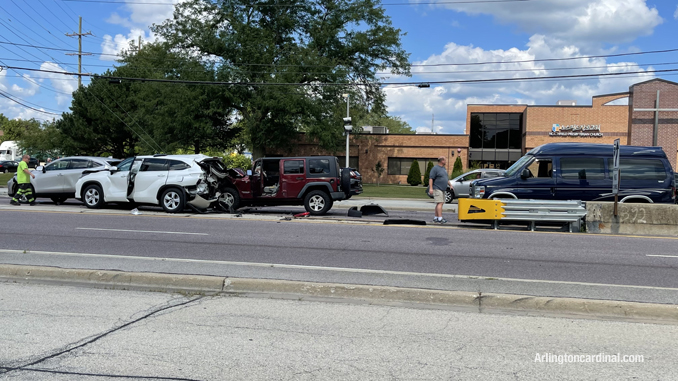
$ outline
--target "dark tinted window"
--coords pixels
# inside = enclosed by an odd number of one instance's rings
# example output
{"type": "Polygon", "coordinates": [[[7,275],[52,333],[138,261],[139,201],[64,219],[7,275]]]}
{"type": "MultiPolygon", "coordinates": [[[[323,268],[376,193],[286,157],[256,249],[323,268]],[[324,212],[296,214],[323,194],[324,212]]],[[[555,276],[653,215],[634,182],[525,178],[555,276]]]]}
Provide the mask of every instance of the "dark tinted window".
{"type": "Polygon", "coordinates": [[[69,169],[84,169],[88,168],[89,160],[77,159],[71,159],[70,161],[70,165],[69,169]]]}
{"type": "Polygon", "coordinates": [[[166,171],[168,170],[167,165],[167,160],[165,159],[145,159],[142,164],[141,167],[140,171],[166,171]]]}
{"type": "Polygon", "coordinates": [[[284,162],[284,174],[300,174],[304,172],[304,161],[302,160],[287,160],[285,161],[284,162]]]}
{"type": "Polygon", "coordinates": [[[667,177],[667,173],[661,160],[651,159],[630,159],[620,158],[620,174],[621,180],[665,180],[667,177]]]}
{"type": "Polygon", "coordinates": [[[181,170],[190,169],[190,165],[181,161],[177,160],[169,160],[169,170],[181,170]]]}
{"type": "MultiPolygon", "coordinates": [[[[309,159],[309,174],[330,174],[330,163],[329,159],[309,159]]],[[[351,159],[349,156],[349,160],[351,159]]]]}
{"type": "Polygon", "coordinates": [[[591,180],[592,179],[604,179],[605,175],[604,162],[604,158],[560,158],[561,173],[561,177],[565,179],[591,180]]]}

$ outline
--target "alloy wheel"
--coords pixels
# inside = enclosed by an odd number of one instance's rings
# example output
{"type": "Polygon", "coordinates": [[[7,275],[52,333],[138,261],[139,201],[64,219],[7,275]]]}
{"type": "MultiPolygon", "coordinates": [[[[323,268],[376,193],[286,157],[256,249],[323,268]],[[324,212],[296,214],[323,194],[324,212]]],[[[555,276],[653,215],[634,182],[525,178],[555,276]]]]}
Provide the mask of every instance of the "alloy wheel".
{"type": "Polygon", "coordinates": [[[100,197],[100,195],[96,188],[91,188],[86,191],[85,196],[85,202],[89,205],[93,206],[98,204],[100,197]]]}
{"type": "Polygon", "coordinates": [[[309,203],[310,208],[314,211],[317,212],[321,211],[325,206],[325,202],[323,197],[319,195],[315,195],[310,198],[309,203]]]}
{"type": "Polygon", "coordinates": [[[235,201],[233,196],[231,193],[225,192],[220,197],[219,202],[228,207],[230,207],[234,205],[234,201],[235,201]]]}
{"type": "Polygon", "coordinates": [[[173,210],[178,208],[181,202],[181,200],[180,196],[177,192],[171,191],[166,194],[163,200],[164,205],[168,209],[173,210]]]}

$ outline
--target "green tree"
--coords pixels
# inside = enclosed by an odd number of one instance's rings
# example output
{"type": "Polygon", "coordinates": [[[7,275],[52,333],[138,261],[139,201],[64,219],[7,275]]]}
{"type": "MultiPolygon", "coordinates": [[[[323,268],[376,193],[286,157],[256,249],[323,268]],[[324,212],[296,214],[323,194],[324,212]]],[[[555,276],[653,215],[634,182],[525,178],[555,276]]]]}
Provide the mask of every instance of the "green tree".
{"type": "Polygon", "coordinates": [[[451,176],[451,178],[454,178],[464,173],[463,170],[463,166],[460,155],[459,157],[458,155],[457,157],[454,164],[451,176]]]}
{"type": "Polygon", "coordinates": [[[227,155],[223,158],[224,163],[226,164],[227,168],[240,168],[244,170],[251,169],[252,167],[252,162],[250,158],[244,155],[236,153],[231,154],[227,155]]]}
{"type": "Polygon", "coordinates": [[[29,154],[44,160],[48,157],[55,157],[63,155],[61,148],[63,144],[64,137],[58,129],[57,126],[57,122],[52,121],[50,122],[44,122],[35,128],[32,128],[24,132],[18,145],[29,154]]]}
{"type": "MultiPolygon", "coordinates": [[[[0,114],[0,132],[5,130],[5,124],[10,120],[1,113],[0,114]]],[[[0,135],[0,142],[7,140],[10,140],[3,134],[4,135],[0,135]]]]}
{"type": "Polygon", "coordinates": [[[419,166],[418,160],[414,160],[411,165],[410,170],[408,174],[407,180],[408,184],[412,185],[413,186],[420,185],[422,180],[421,172],[419,166]]]}
{"type": "MultiPolygon", "coordinates": [[[[238,135],[241,129],[235,122],[235,110],[232,106],[234,99],[230,91],[223,86],[194,85],[173,83],[145,82],[133,82],[130,95],[142,113],[138,116],[164,151],[171,152],[177,149],[192,150],[195,154],[212,150],[225,150],[232,147],[231,141],[238,135]]],[[[202,60],[188,52],[179,51],[165,42],[146,44],[142,50],[132,48],[123,54],[122,65],[116,69],[115,75],[123,77],[136,77],[169,80],[180,80],[210,82],[216,79],[215,65],[211,61],[202,60]]]]}
{"type": "MultiPolygon", "coordinates": [[[[112,84],[106,79],[94,77],[89,85],[78,88],[73,94],[73,100],[70,108],[71,112],[63,114],[61,120],[57,121],[56,127],[64,137],[62,149],[65,155],[110,155],[120,158],[132,156],[138,153],[152,153],[160,151],[149,133],[149,127],[145,125],[143,112],[133,95],[135,89],[132,83],[123,81],[119,84],[112,84]]],[[[113,71],[107,71],[104,76],[114,76],[113,71]]]]}
{"type": "Polygon", "coordinates": [[[432,161],[428,161],[428,162],[424,175],[423,185],[427,187],[429,183],[429,177],[430,173],[434,166],[434,165],[432,161]]]}
{"type": "Polygon", "coordinates": [[[380,182],[380,178],[382,175],[385,169],[380,160],[375,164],[375,168],[374,169],[377,175],[377,186],[379,186],[380,182]]]}
{"type": "Polygon", "coordinates": [[[281,7],[269,0],[253,3],[249,0],[189,0],[176,5],[173,19],[150,28],[177,50],[189,51],[192,55],[215,59],[216,80],[233,83],[227,87],[242,126],[247,133],[256,157],[263,155],[266,149],[289,148],[300,130],[317,140],[323,148],[335,151],[341,150],[343,129],[341,119],[345,114],[345,103],[342,93],[350,93],[351,110],[368,109],[384,115],[384,97],[376,72],[388,70],[395,74],[409,74],[408,54],[401,47],[402,32],[393,26],[379,0],[292,0],[281,7]]]}
{"type": "Polygon", "coordinates": [[[383,126],[388,128],[390,134],[413,134],[416,132],[407,122],[396,116],[392,116],[386,115],[381,116],[370,113],[355,124],[361,128],[364,126],[383,126]]]}

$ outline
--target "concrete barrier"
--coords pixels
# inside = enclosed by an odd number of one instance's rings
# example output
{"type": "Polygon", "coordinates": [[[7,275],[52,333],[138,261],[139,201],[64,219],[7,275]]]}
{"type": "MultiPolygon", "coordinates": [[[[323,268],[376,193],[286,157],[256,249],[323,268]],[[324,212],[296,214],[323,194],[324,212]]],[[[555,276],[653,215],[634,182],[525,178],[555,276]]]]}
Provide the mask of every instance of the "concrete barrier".
{"type": "Polygon", "coordinates": [[[614,234],[647,235],[678,236],[678,205],[672,204],[618,203],[618,215],[614,218],[614,204],[610,202],[586,202],[587,211],[586,222],[587,232],[592,233],[614,234]]]}

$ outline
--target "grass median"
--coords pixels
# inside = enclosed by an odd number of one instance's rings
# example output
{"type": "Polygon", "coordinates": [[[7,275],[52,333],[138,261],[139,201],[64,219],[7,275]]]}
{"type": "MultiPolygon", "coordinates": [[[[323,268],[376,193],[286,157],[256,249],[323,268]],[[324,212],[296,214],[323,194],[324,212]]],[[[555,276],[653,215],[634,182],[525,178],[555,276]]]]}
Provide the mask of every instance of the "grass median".
{"type": "Polygon", "coordinates": [[[0,187],[6,187],[7,181],[13,177],[16,174],[11,172],[9,173],[0,173],[0,187]]]}
{"type": "Polygon", "coordinates": [[[363,194],[353,197],[393,198],[403,198],[427,200],[430,198],[425,193],[425,188],[422,186],[396,185],[389,185],[363,184],[363,194]]]}

